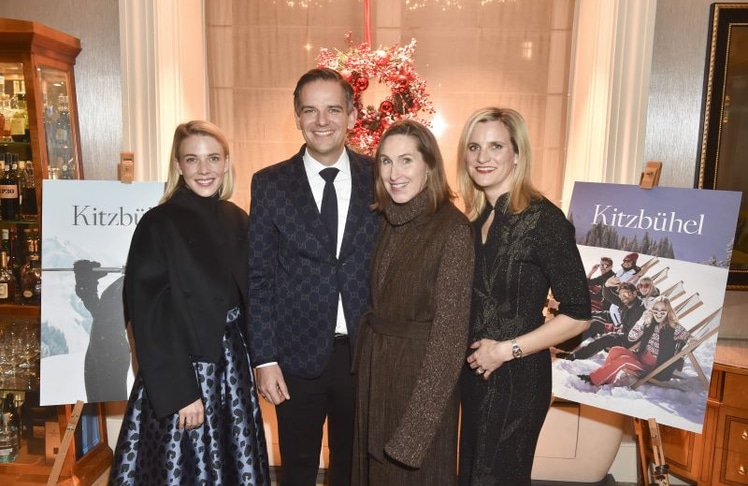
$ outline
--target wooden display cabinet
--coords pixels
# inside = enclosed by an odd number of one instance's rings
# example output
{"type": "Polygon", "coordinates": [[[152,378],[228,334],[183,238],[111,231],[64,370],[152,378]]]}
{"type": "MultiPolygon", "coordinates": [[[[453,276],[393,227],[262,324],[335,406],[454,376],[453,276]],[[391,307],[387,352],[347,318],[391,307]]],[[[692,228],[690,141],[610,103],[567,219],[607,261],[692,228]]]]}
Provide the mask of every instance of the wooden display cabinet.
{"type": "MultiPolygon", "coordinates": [[[[25,211],[16,219],[0,220],[0,229],[14,229],[20,238],[26,228],[41,232],[42,180],[52,178],[83,179],[74,70],[75,60],[81,49],[79,39],[35,22],[0,18],[0,123],[0,160],[7,159],[29,161],[33,168],[34,196],[36,211],[25,211]],[[25,125],[19,125],[17,118],[25,116],[25,125]]],[[[86,404],[60,473],[60,482],[84,485],[93,483],[111,464],[112,452],[108,446],[103,408],[98,404],[86,404]]],[[[28,443],[22,439],[18,460],[0,464],[0,485],[46,484],[54,465],[55,452],[28,451],[28,443]]],[[[14,322],[31,320],[39,326],[40,310],[39,302],[25,300],[19,294],[11,303],[0,303],[0,328],[12,326],[14,322]]],[[[56,435],[62,441],[73,409],[72,405],[48,406],[44,435],[51,444],[56,435]]],[[[27,381],[19,383],[2,380],[0,384],[0,398],[13,391],[18,398],[38,393],[38,382],[27,381]]],[[[24,263],[23,245],[15,245],[16,258],[24,263]]]]}
{"type": "Polygon", "coordinates": [[[19,140],[18,143],[27,144],[30,151],[36,176],[37,188],[41,188],[41,180],[47,178],[66,178],[83,179],[74,73],[75,59],[81,50],[80,41],[74,37],[34,22],[10,19],[0,19],[0,74],[5,79],[0,97],[6,96],[13,110],[13,98],[23,93],[28,113],[28,131],[27,140],[19,140]]]}
{"type": "MultiPolygon", "coordinates": [[[[58,485],[92,485],[110,467],[113,455],[107,441],[105,418],[102,405],[90,403],[85,405],[77,426],[75,430],[75,434],[59,471],[58,485]]],[[[56,450],[59,445],[54,439],[55,437],[62,441],[73,410],[73,405],[53,407],[56,414],[56,422],[46,422],[46,447],[51,449],[50,453],[40,454],[29,454],[27,442],[23,442],[18,459],[13,463],[0,464],[0,484],[7,486],[26,486],[46,484],[55,464],[56,450]]]]}
{"type": "MultiPolygon", "coordinates": [[[[659,428],[665,460],[672,475],[698,485],[733,486],[748,485],[748,368],[743,366],[727,365],[715,362],[711,380],[702,435],[675,428],[660,425],[659,428]]],[[[642,472],[645,486],[652,484],[645,471],[652,460],[652,445],[648,427],[644,424],[639,442],[640,450],[644,458],[642,472]]]]}

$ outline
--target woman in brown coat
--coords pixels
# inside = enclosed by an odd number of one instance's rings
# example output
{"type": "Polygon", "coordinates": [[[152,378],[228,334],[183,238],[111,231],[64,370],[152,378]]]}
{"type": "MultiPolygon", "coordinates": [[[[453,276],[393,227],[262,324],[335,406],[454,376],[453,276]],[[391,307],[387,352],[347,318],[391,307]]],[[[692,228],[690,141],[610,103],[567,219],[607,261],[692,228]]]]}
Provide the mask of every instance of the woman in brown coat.
{"type": "Polygon", "coordinates": [[[371,278],[372,310],[366,317],[359,334],[356,363],[358,378],[353,485],[456,485],[456,467],[458,404],[457,382],[466,352],[474,253],[471,230],[467,219],[451,202],[453,194],[446,181],[442,158],[436,140],[428,129],[415,121],[405,120],[392,125],[381,139],[375,159],[376,207],[384,215],[373,257],[371,278]]]}

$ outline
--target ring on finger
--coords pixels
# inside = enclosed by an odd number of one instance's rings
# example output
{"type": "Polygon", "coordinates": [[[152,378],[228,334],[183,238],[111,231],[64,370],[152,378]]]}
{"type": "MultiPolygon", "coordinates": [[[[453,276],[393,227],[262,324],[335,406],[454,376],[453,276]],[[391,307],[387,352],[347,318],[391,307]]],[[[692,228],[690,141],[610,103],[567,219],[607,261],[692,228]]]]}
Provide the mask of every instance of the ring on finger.
{"type": "Polygon", "coordinates": [[[480,375],[484,374],[485,370],[480,367],[479,366],[476,370],[476,374],[479,375],[480,375]]]}

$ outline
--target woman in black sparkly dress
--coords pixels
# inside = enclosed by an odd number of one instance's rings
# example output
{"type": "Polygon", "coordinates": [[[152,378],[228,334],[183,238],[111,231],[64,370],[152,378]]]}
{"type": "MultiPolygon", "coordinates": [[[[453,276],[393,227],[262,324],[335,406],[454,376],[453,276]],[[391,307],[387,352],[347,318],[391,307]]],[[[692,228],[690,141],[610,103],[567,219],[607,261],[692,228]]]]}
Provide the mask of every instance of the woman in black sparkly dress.
{"type": "Polygon", "coordinates": [[[537,440],[550,404],[552,380],[549,348],[587,330],[590,317],[590,298],[584,269],[574,238],[574,228],[559,208],[541,195],[531,184],[531,153],[525,122],[519,113],[511,109],[484,108],[471,115],[463,130],[458,148],[458,175],[460,191],[475,232],[475,266],[468,358],[461,379],[461,400],[462,412],[459,471],[461,485],[482,486],[529,485],[537,440]],[[560,305],[558,316],[546,322],[542,312],[550,289],[560,305]]]}

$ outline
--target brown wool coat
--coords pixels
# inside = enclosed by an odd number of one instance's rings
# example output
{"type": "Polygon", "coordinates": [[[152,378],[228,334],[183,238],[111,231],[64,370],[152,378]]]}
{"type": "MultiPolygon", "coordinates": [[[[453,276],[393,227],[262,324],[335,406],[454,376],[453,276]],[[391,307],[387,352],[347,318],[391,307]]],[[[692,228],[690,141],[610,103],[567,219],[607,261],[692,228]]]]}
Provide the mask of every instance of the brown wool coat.
{"type": "Polygon", "coordinates": [[[447,485],[455,483],[456,473],[458,398],[457,381],[466,356],[474,259],[474,250],[471,229],[465,216],[451,203],[444,204],[435,214],[427,214],[425,196],[421,194],[405,205],[392,205],[387,209],[373,257],[371,283],[373,308],[363,321],[357,346],[356,369],[358,376],[358,387],[353,485],[379,485],[400,484],[447,485]]]}

